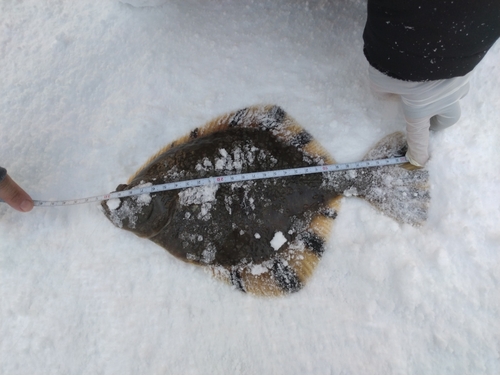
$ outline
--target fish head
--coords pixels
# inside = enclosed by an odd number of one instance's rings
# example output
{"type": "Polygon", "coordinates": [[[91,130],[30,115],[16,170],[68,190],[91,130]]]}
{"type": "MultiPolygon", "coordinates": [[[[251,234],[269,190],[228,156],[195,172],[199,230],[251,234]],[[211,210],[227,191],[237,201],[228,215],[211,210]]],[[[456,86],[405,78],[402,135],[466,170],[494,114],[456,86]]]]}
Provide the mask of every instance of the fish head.
{"type": "MultiPolygon", "coordinates": [[[[169,223],[171,216],[169,213],[173,201],[168,193],[158,193],[154,194],[146,194],[109,199],[101,202],[101,210],[104,214],[115,226],[132,232],[140,237],[149,238],[156,235],[169,223]]],[[[116,191],[125,191],[139,186],[121,185],[117,187],[116,191]]]]}

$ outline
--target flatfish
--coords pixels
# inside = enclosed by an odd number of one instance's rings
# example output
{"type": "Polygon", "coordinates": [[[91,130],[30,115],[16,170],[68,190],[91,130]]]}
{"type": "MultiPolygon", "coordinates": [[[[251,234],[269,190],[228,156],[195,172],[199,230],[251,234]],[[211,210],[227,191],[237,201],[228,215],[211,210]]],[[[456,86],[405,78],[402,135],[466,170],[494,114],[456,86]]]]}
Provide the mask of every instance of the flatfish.
{"type": "MultiPolygon", "coordinates": [[[[165,248],[169,253],[185,262],[207,267],[214,276],[225,281],[241,291],[261,295],[281,295],[299,291],[310,277],[326,248],[325,244],[339,210],[342,196],[356,196],[365,199],[380,211],[402,223],[418,225],[426,220],[429,201],[428,172],[422,169],[412,171],[397,165],[355,170],[245,181],[188,188],[110,200],[101,202],[102,210],[114,225],[148,239],[165,248]]],[[[219,117],[166,146],[153,156],[126,183],[118,186],[116,191],[199,178],[331,164],[336,162],[320,144],[279,106],[265,105],[246,108],[219,117]]],[[[402,133],[394,133],[384,138],[366,155],[365,160],[370,160],[402,155],[406,144],[402,133]]]]}

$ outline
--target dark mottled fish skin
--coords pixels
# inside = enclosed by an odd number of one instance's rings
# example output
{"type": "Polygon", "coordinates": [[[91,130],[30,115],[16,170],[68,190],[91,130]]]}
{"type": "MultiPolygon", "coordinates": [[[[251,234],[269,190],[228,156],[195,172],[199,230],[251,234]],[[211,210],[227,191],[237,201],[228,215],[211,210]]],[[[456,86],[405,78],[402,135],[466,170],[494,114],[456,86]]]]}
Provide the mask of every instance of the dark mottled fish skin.
{"type": "Polygon", "coordinates": [[[323,253],[325,249],[324,248],[325,242],[323,238],[316,234],[311,232],[306,232],[301,235],[301,241],[314,253],[320,257],[323,253]]]}
{"type": "Polygon", "coordinates": [[[287,293],[291,293],[299,291],[303,286],[300,280],[293,269],[286,264],[282,259],[275,259],[273,264],[272,271],[272,275],[281,289],[287,293]]]}
{"type": "Polygon", "coordinates": [[[313,140],[312,136],[307,132],[306,131],[302,131],[293,137],[290,143],[291,143],[292,146],[297,148],[301,148],[305,146],[313,140]]]}
{"type": "Polygon", "coordinates": [[[192,139],[196,139],[198,136],[198,128],[194,129],[192,132],[191,130],[190,137],[192,139]]]}
{"type": "Polygon", "coordinates": [[[236,287],[235,288],[239,290],[239,291],[246,292],[243,282],[243,279],[242,279],[240,270],[236,269],[235,269],[231,271],[230,276],[230,280],[232,285],[236,287]]]}
{"type": "MultiPolygon", "coordinates": [[[[160,245],[166,247],[174,255],[182,259],[188,259],[203,264],[216,264],[226,267],[236,266],[243,258],[246,262],[260,263],[271,258],[276,252],[269,244],[277,232],[282,232],[290,243],[295,240],[297,233],[289,234],[296,222],[303,221],[325,207],[328,200],[338,195],[334,192],[324,190],[321,186],[324,180],[320,174],[218,185],[216,193],[216,201],[207,203],[210,207],[210,219],[205,215],[200,215],[198,204],[187,206],[177,203],[169,212],[169,218],[175,225],[163,225],[160,232],[155,235],[148,234],[148,238],[160,245]],[[213,257],[205,255],[207,247],[214,247],[216,251],[213,257]],[[190,239],[189,233],[195,233],[204,239],[190,239]],[[228,202],[227,197],[231,197],[231,203],[228,202]]],[[[218,156],[221,149],[227,150],[236,149],[249,150],[253,148],[264,150],[271,154],[259,159],[257,150],[252,165],[242,166],[240,173],[248,173],[254,171],[267,171],[312,165],[312,161],[305,161],[303,154],[295,146],[283,144],[270,137],[268,133],[253,129],[237,129],[231,128],[222,133],[215,133],[172,149],[154,163],[145,173],[141,173],[132,181],[132,185],[160,176],[164,170],[179,169],[183,172],[179,179],[188,179],[213,175],[210,171],[195,170],[200,160],[209,160],[213,166],[217,163],[213,155],[218,156]]],[[[171,196],[167,200],[174,200],[179,194],[178,190],[155,195],[153,202],[164,196],[171,196]]]]}
{"type": "MultiPolygon", "coordinates": [[[[373,187],[384,184],[384,175],[370,169],[357,171],[354,179],[352,172],[329,174],[317,174],[241,182],[163,192],[146,197],[122,198],[118,208],[109,209],[107,202],[102,202],[103,211],[114,224],[159,244],[180,260],[211,268],[215,276],[228,282],[238,290],[255,294],[275,295],[292,293],[302,289],[325,250],[325,244],[332,224],[338,213],[339,200],[344,192],[363,197],[388,214],[399,219],[397,209],[408,202],[400,197],[407,193],[417,194],[417,205],[422,203],[421,214],[425,216],[428,197],[425,173],[419,171],[421,179],[401,174],[393,168],[384,170],[388,173],[397,173],[400,179],[412,179],[412,188],[403,187],[393,193],[395,200],[373,187]],[[286,241],[279,248],[271,243],[277,236],[286,241]],[[397,203],[394,207],[386,204],[388,199],[397,203]]],[[[144,183],[157,184],[220,175],[226,175],[311,166],[334,162],[330,155],[303,129],[278,106],[263,106],[246,108],[216,119],[203,127],[196,128],[185,137],[175,141],[155,155],[131,179],[127,185],[119,185],[119,190],[130,189],[144,183]]],[[[404,140],[398,139],[388,146],[385,142],[379,147],[386,154],[401,145],[404,140]]],[[[422,219],[402,218],[411,223],[422,219]]],[[[376,153],[368,157],[380,156],[376,153]]]]}

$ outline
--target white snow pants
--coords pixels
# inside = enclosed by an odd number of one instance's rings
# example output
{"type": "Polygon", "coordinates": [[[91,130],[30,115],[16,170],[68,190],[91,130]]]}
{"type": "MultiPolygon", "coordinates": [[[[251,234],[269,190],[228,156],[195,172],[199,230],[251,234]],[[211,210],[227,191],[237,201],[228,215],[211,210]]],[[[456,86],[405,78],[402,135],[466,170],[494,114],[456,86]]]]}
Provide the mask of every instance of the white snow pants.
{"type": "Polygon", "coordinates": [[[458,121],[461,115],[459,100],[468,93],[470,73],[464,76],[449,79],[420,82],[403,81],[387,76],[371,66],[369,70],[369,77],[371,86],[376,92],[397,94],[401,97],[403,111],[407,124],[406,128],[407,132],[408,151],[406,156],[411,163],[418,166],[423,166],[428,160],[429,129],[435,131],[441,130],[454,124],[458,121]]]}

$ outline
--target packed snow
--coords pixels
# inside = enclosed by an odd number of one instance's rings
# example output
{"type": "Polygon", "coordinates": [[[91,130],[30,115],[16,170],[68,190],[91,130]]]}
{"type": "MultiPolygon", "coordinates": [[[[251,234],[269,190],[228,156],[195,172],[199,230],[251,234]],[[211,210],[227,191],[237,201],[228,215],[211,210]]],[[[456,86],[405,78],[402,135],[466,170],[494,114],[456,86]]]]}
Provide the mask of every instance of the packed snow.
{"type": "Polygon", "coordinates": [[[282,232],[279,231],[275,233],[274,236],[270,242],[270,246],[276,251],[280,249],[287,241],[287,240],[285,237],[282,232]]]}
{"type": "MultiPolygon", "coordinates": [[[[210,212],[213,204],[216,200],[216,195],[219,185],[215,184],[195,187],[185,189],[179,192],[179,204],[182,206],[187,206],[195,204],[201,206],[198,214],[198,219],[206,221],[211,219],[211,214],[210,212]]],[[[186,210],[186,215],[188,212],[186,210]]]]}
{"type": "MultiPolygon", "coordinates": [[[[419,227],[397,223],[357,197],[343,198],[324,256],[304,290],[283,298],[259,298],[241,293],[209,276],[203,269],[177,260],[158,245],[113,226],[94,204],[65,207],[39,207],[24,215],[0,203],[0,374],[411,374],[500,374],[500,169],[498,109],[500,105],[500,43],[495,45],[471,76],[471,91],[462,101],[462,120],[450,129],[431,135],[429,170],[432,200],[427,222],[419,227]]],[[[375,96],[369,89],[366,63],[362,51],[362,34],[366,13],[364,0],[329,1],[255,0],[248,2],[221,0],[163,0],[44,1],[26,0],[22,2],[3,1],[0,5],[1,138],[0,165],[36,199],[69,199],[108,193],[124,182],[157,150],[215,117],[251,105],[265,103],[280,105],[340,162],[359,161],[383,136],[403,128],[404,119],[395,96],[375,96]]],[[[204,258],[209,263],[214,249],[207,247],[204,258]]],[[[267,271],[264,267],[251,269],[257,274],[267,271]]]]}

